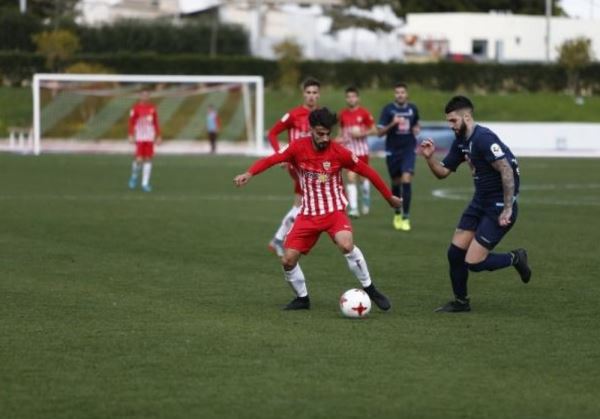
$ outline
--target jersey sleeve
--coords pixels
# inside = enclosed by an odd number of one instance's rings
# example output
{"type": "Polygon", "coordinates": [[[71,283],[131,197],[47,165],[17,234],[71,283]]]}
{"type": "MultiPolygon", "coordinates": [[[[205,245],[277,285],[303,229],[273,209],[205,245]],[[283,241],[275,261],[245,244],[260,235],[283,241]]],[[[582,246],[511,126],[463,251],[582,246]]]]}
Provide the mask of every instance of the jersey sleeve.
{"type": "Polygon", "coordinates": [[[155,131],[155,134],[158,138],[161,134],[160,125],[159,123],[158,114],[156,107],[153,107],[152,111],[153,117],[153,123],[155,131]]]}
{"type": "Polygon", "coordinates": [[[448,153],[442,161],[441,164],[445,167],[453,172],[455,172],[460,164],[466,160],[463,154],[460,150],[458,146],[458,141],[454,140],[452,144],[448,153]]]}
{"type": "Polygon", "coordinates": [[[360,160],[358,158],[355,154],[346,149],[339,150],[341,161],[343,167],[356,173],[368,179],[377,189],[386,200],[392,196],[392,193],[383,180],[375,170],[360,160]]]}
{"type": "Polygon", "coordinates": [[[371,128],[375,125],[375,121],[373,116],[370,112],[365,109],[364,112],[363,121],[364,119],[364,124],[368,130],[369,129],[371,128]]]}
{"type": "Polygon", "coordinates": [[[277,152],[280,148],[278,138],[279,134],[282,132],[290,129],[292,125],[291,120],[292,122],[292,115],[288,112],[279,120],[273,125],[269,131],[267,136],[272,148],[277,152]]]}
{"type": "Polygon", "coordinates": [[[495,135],[491,134],[488,134],[481,136],[477,142],[477,148],[479,152],[489,164],[506,157],[506,155],[502,147],[499,139],[495,135]]]}
{"type": "Polygon", "coordinates": [[[379,127],[384,127],[388,125],[391,121],[390,113],[388,109],[388,105],[382,109],[378,124],[379,127]]]}
{"type": "Polygon", "coordinates": [[[253,164],[247,171],[248,172],[253,175],[256,175],[266,170],[276,164],[286,162],[290,163],[293,159],[294,154],[297,147],[293,143],[288,146],[282,148],[277,152],[270,156],[260,159],[253,164]]]}
{"type": "Polygon", "coordinates": [[[133,137],[134,133],[134,129],[137,118],[137,109],[135,106],[131,108],[129,116],[128,125],[128,135],[133,137]]]}
{"type": "Polygon", "coordinates": [[[415,105],[413,105],[414,117],[414,125],[418,125],[420,120],[420,117],[418,109],[415,105]]]}

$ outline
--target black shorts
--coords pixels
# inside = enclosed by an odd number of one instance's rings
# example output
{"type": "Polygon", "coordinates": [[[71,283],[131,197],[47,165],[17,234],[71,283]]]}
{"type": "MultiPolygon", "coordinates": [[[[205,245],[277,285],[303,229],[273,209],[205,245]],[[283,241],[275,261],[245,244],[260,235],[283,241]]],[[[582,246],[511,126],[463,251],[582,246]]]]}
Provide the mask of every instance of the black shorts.
{"type": "Polygon", "coordinates": [[[386,152],[386,161],[389,174],[391,178],[400,177],[404,172],[414,173],[415,169],[416,155],[414,148],[408,148],[405,150],[398,150],[391,152],[386,152]]]}
{"type": "Polygon", "coordinates": [[[493,202],[485,203],[473,199],[463,213],[457,227],[463,230],[474,231],[476,241],[489,250],[492,250],[510,230],[516,222],[518,215],[518,206],[516,200],[513,204],[513,211],[511,219],[511,223],[507,226],[503,227],[498,224],[498,218],[504,207],[503,202],[493,202]]]}

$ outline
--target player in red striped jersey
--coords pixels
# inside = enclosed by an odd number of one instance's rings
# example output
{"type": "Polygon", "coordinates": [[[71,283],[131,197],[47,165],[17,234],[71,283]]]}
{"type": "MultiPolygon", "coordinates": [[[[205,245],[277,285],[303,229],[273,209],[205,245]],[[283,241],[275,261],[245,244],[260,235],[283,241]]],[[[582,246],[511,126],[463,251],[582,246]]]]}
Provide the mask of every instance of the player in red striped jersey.
{"type": "Polygon", "coordinates": [[[140,99],[131,109],[128,125],[129,142],[136,144],[135,158],[132,164],[132,170],[128,185],[130,189],[135,189],[139,175],[140,169],[142,170],[142,180],[141,187],[144,192],[149,192],[152,190],[149,182],[152,168],[152,159],[154,155],[154,142],[159,145],[161,141],[160,130],[157,111],[155,105],[149,101],[149,95],[148,91],[142,91],[140,99]]]}
{"type": "Polygon", "coordinates": [[[284,253],[281,259],[285,278],[297,296],[284,308],[290,310],[307,309],[311,307],[303,273],[298,262],[302,254],[307,254],[316,243],[321,233],[327,232],[346,258],[349,267],[370,297],[381,310],[388,310],[391,306],[389,299],[376,289],[371,279],[365,259],[360,249],[354,245],[351,223],[345,212],[347,203],[341,173],[343,168],[353,171],[369,179],[393,208],[399,208],[402,203],[401,199],[393,195],[379,175],[371,168],[358,159],[354,154],[341,145],[330,141],[330,133],[337,120],[335,113],[331,113],[326,107],[312,111],[309,116],[311,137],[297,140],[276,154],[256,161],[246,172],[235,177],[233,182],[237,186],[243,186],[254,176],[274,165],[285,162],[293,164],[297,172],[302,186],[303,196],[300,212],[284,243],[284,253]]]}
{"type": "MultiPolygon", "coordinates": [[[[278,137],[282,132],[287,131],[288,135],[288,144],[292,144],[297,139],[310,136],[310,128],[308,118],[309,113],[313,110],[317,108],[320,95],[320,81],[310,78],[303,82],[303,104],[294,108],[288,112],[268,131],[268,138],[270,143],[275,152],[279,151],[280,147],[278,137]]],[[[291,165],[288,165],[288,171],[294,182],[294,190],[295,196],[293,205],[283,218],[279,227],[269,244],[269,248],[279,256],[283,256],[283,242],[288,232],[293,224],[301,205],[302,199],[302,191],[300,183],[295,170],[291,165]]]]}
{"type": "MultiPolygon", "coordinates": [[[[365,108],[360,105],[359,93],[357,88],[353,87],[348,87],[345,91],[345,96],[347,107],[341,110],[339,118],[342,135],[342,143],[362,161],[366,164],[369,164],[369,148],[367,140],[367,136],[376,133],[375,121],[371,113],[365,108]]],[[[360,214],[358,207],[358,182],[359,176],[350,170],[347,174],[347,179],[346,190],[349,202],[349,215],[353,218],[358,218],[360,214]]],[[[368,214],[370,207],[370,184],[367,179],[360,177],[362,202],[362,206],[361,210],[364,215],[368,214]]]]}

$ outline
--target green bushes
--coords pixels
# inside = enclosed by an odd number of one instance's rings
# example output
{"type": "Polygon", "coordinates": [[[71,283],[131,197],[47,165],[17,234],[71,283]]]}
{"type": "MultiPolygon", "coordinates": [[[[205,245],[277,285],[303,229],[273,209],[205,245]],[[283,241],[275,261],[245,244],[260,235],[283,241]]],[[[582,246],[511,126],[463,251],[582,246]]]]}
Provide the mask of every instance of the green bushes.
{"type": "MultiPolygon", "coordinates": [[[[177,54],[186,53],[209,54],[211,37],[213,35],[211,26],[204,23],[188,23],[181,25],[173,25],[167,22],[149,22],[133,20],[122,20],[110,25],[105,25],[98,27],[77,27],[76,32],[80,39],[83,52],[93,54],[97,53],[130,52],[137,53],[150,51],[165,54],[177,54]]],[[[243,55],[249,52],[248,42],[246,33],[240,28],[230,25],[219,25],[215,35],[217,39],[216,50],[219,55],[243,55]]]]}
{"type": "MultiPolygon", "coordinates": [[[[360,87],[389,87],[399,80],[429,88],[450,91],[461,90],[488,92],[549,91],[565,91],[568,86],[567,74],[563,68],[557,65],[529,64],[513,64],[507,65],[463,63],[447,63],[413,64],[346,61],[342,62],[304,61],[299,64],[301,78],[312,76],[319,78],[323,83],[338,86],[354,84],[360,87]]],[[[263,75],[267,84],[275,85],[280,76],[277,62],[247,56],[213,57],[197,54],[120,53],[100,54],[76,54],[67,65],[82,61],[91,64],[100,64],[116,73],[131,74],[165,74],[214,75],[218,74],[245,75],[263,75]]],[[[33,73],[46,71],[43,57],[33,53],[11,52],[0,52],[0,75],[14,83],[29,79],[33,73]]],[[[600,93],[600,63],[595,63],[583,69],[580,75],[581,86],[591,92],[600,93]]]]}

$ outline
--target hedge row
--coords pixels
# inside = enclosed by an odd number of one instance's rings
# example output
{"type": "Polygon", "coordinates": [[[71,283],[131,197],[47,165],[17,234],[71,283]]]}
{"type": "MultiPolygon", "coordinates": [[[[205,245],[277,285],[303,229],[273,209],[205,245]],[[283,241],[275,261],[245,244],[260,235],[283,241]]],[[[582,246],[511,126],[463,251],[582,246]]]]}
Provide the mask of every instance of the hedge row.
{"type": "MultiPolygon", "coordinates": [[[[563,68],[555,65],[529,64],[499,65],[495,64],[451,63],[415,64],[366,62],[337,62],[305,61],[299,64],[301,77],[316,76],[324,83],[340,86],[355,84],[360,87],[390,86],[400,80],[425,87],[447,90],[465,89],[491,91],[537,91],[542,90],[559,91],[567,88],[567,76],[563,68]]],[[[79,55],[70,62],[82,61],[101,64],[121,74],[226,74],[263,75],[267,84],[274,84],[279,77],[278,62],[243,56],[238,56],[210,58],[206,56],[193,54],[177,54],[161,55],[153,53],[116,53],[110,54],[79,55]]],[[[0,52],[0,75],[14,83],[30,79],[33,73],[45,71],[43,58],[35,53],[0,52]]],[[[596,63],[582,71],[581,85],[600,94],[600,64],[596,63]]]]}
{"type": "MultiPolygon", "coordinates": [[[[68,21],[61,23],[60,27],[76,33],[79,38],[82,53],[111,53],[117,51],[124,51],[137,53],[145,51],[167,54],[192,53],[199,54],[210,54],[211,44],[213,29],[216,36],[216,52],[221,55],[243,55],[249,52],[248,36],[240,26],[219,24],[215,29],[210,21],[191,21],[177,26],[166,21],[121,20],[109,25],[95,26],[80,26],[68,21]]],[[[31,36],[44,30],[53,30],[32,14],[22,15],[17,11],[0,8],[0,50],[35,52],[35,47],[31,36]]]]}

